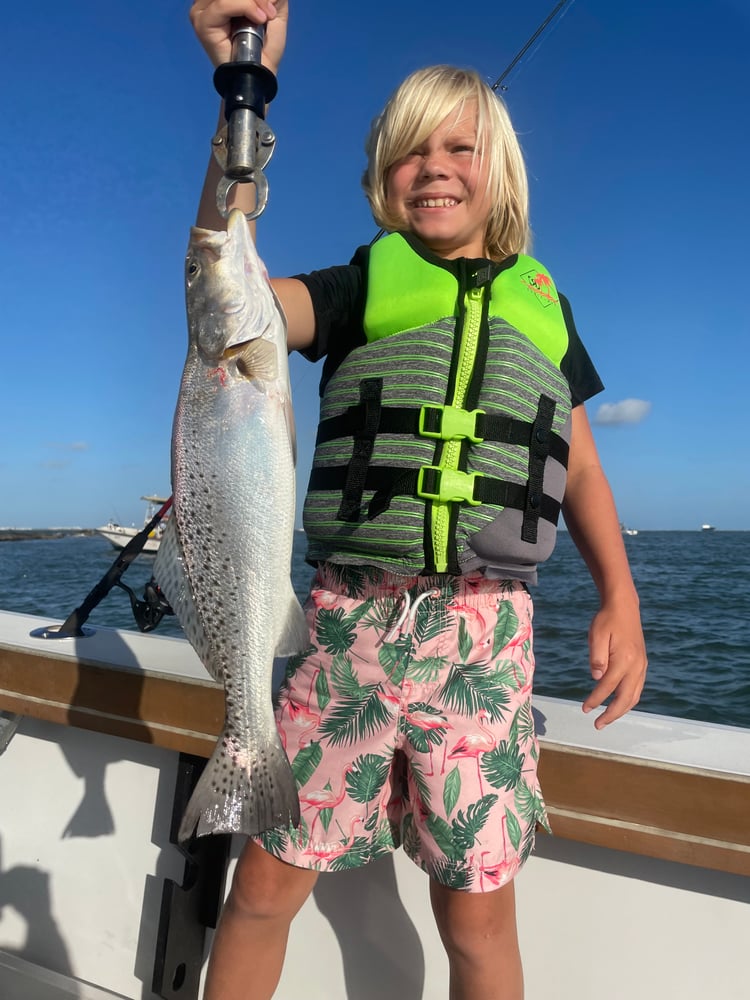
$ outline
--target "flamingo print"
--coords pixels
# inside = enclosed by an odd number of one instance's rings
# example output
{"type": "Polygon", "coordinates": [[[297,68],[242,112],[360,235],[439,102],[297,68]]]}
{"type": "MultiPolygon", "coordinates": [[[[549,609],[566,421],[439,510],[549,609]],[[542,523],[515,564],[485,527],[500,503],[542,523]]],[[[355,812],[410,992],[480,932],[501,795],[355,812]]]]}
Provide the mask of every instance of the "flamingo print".
{"type": "MultiPolygon", "coordinates": [[[[284,711],[288,711],[289,725],[299,729],[298,748],[302,748],[310,742],[306,736],[319,727],[321,719],[321,711],[315,712],[311,709],[310,705],[316,680],[321,668],[316,667],[312,675],[308,692],[306,704],[296,702],[289,698],[282,707],[280,718],[283,717],[284,711]]],[[[286,734],[284,730],[280,730],[283,745],[285,750],[287,749],[286,734]]]]}
{"type": "Polygon", "coordinates": [[[299,796],[300,804],[302,809],[309,808],[317,810],[310,831],[310,840],[312,840],[315,826],[323,810],[334,808],[342,802],[346,793],[346,776],[354,769],[353,764],[348,764],[342,773],[340,790],[337,794],[331,789],[316,789],[299,796]]]}
{"type": "MultiPolygon", "coordinates": [[[[507,883],[516,875],[520,867],[520,860],[516,855],[508,861],[507,854],[506,817],[502,817],[501,824],[503,839],[503,861],[493,864],[485,863],[484,858],[493,852],[487,851],[482,851],[478,867],[480,882],[480,887],[484,892],[484,883],[485,879],[497,888],[507,883]]],[[[472,857],[472,863],[476,865],[476,856],[472,857]]]]}
{"type": "Polygon", "coordinates": [[[448,754],[448,759],[455,759],[474,758],[476,763],[480,794],[484,795],[479,758],[496,747],[498,741],[490,729],[484,725],[485,720],[489,718],[489,713],[484,709],[480,709],[476,715],[479,731],[468,733],[461,737],[448,754]]]}
{"type": "Polygon", "coordinates": [[[516,661],[513,654],[517,651],[523,657],[523,645],[530,639],[532,630],[531,619],[528,618],[519,623],[519,627],[513,637],[507,643],[503,651],[511,661],[513,665],[513,675],[519,687],[520,692],[526,694],[531,690],[531,682],[523,675],[523,685],[516,669],[516,661]]]}
{"type": "Polygon", "coordinates": [[[343,855],[350,849],[354,842],[355,836],[354,830],[357,824],[362,822],[361,817],[355,816],[351,821],[348,839],[344,842],[333,842],[314,844],[310,843],[304,852],[304,855],[310,855],[321,861],[329,862],[343,855]]]}
{"type": "MultiPolygon", "coordinates": [[[[442,738],[445,731],[452,728],[444,715],[436,715],[408,705],[402,714],[408,723],[424,732],[439,731],[442,738]]],[[[425,772],[425,776],[434,776],[434,766],[432,752],[432,744],[428,739],[428,749],[431,768],[429,772],[425,772]]],[[[444,771],[445,759],[442,766],[444,771]]]]}

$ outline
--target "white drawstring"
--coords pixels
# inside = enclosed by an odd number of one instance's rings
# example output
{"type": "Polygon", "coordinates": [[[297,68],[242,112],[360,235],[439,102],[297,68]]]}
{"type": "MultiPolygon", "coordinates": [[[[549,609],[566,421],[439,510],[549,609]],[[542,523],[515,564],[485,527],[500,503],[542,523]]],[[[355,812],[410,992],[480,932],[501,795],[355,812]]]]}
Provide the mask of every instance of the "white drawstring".
{"type": "Polygon", "coordinates": [[[433,588],[420,594],[412,604],[409,591],[405,588],[400,592],[403,604],[400,616],[395,624],[386,634],[383,638],[383,642],[392,642],[397,635],[404,637],[410,635],[413,629],[416,613],[420,604],[428,597],[439,597],[441,591],[437,588],[433,588]],[[401,632],[401,627],[406,622],[406,630],[401,632]]]}

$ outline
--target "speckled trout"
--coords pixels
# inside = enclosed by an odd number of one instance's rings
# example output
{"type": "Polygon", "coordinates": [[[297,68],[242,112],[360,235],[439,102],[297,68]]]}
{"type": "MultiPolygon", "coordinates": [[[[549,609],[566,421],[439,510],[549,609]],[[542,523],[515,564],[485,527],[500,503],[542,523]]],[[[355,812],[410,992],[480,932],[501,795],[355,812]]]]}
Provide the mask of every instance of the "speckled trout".
{"type": "Polygon", "coordinates": [[[295,440],[288,369],[285,321],[241,211],[232,211],[226,233],[192,228],[186,263],[186,291],[189,343],[173,425],[172,450],[173,511],[154,566],[154,575],[206,669],[225,689],[225,727],[189,802],[179,832],[180,839],[220,832],[255,834],[274,827],[299,822],[299,802],[294,778],[271,713],[273,658],[303,650],[309,641],[303,613],[290,580],[295,504],[295,440]]]}

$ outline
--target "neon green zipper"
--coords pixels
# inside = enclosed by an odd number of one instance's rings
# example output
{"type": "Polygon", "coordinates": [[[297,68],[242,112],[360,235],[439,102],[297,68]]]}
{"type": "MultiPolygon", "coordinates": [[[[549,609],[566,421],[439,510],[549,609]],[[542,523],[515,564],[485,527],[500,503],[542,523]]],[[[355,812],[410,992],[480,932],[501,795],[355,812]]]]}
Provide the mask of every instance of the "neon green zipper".
{"type": "MultiPolygon", "coordinates": [[[[459,352],[458,369],[453,398],[447,401],[452,406],[463,408],[474,369],[481,328],[483,288],[471,288],[464,296],[465,310],[464,321],[459,352]]],[[[451,502],[433,501],[432,506],[431,531],[436,573],[447,572],[450,528],[451,502]]],[[[439,465],[442,470],[457,470],[461,454],[462,440],[448,440],[445,445],[439,465]]]]}

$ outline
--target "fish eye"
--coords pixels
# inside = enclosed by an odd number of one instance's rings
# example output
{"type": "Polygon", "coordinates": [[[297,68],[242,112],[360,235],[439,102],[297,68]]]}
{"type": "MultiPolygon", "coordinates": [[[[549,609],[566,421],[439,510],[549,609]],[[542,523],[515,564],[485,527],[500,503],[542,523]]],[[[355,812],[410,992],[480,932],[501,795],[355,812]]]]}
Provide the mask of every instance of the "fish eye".
{"type": "Polygon", "coordinates": [[[195,260],[191,260],[187,266],[187,275],[190,277],[194,277],[198,273],[200,269],[198,264],[195,260]]]}

